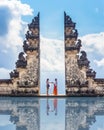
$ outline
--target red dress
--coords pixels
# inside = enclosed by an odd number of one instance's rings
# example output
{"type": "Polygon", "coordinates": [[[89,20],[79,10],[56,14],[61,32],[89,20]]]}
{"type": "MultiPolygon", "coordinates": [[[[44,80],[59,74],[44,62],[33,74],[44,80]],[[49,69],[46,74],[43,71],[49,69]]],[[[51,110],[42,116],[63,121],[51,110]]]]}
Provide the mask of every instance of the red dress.
{"type": "Polygon", "coordinates": [[[55,83],[54,85],[53,94],[56,95],[57,95],[57,87],[55,83]]]}

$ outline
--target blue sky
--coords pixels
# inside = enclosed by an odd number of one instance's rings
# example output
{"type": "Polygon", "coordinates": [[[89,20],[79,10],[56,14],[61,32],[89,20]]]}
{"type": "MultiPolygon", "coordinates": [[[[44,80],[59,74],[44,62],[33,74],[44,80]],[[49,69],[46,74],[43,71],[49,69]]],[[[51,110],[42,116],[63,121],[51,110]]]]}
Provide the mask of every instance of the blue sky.
{"type": "Polygon", "coordinates": [[[104,2],[103,0],[97,1],[99,0],[86,0],[88,1],[82,0],[77,0],[79,1],[73,0],[67,0],[63,1],[57,0],[44,0],[46,1],[37,0],[31,1],[33,0],[26,1],[28,0],[20,0],[24,3],[28,3],[34,9],[34,13],[38,12],[38,10],[41,14],[41,32],[44,36],[45,35],[47,31],[51,33],[53,32],[57,32],[62,38],[63,36],[63,12],[66,11],[73,19],[77,24],[77,27],[81,36],[86,35],[84,34],[96,33],[100,32],[104,30],[104,10],[103,5],[104,7],[104,2]]]}
{"type": "MultiPolygon", "coordinates": [[[[99,0],[101,1],[95,0],[77,0],[79,1],[73,0],[44,0],[46,1],[38,0],[0,0],[0,75],[1,73],[0,78],[9,78],[9,72],[15,68],[15,62],[17,61],[19,52],[24,50],[23,49],[22,47],[25,36],[25,34],[27,30],[27,24],[31,22],[32,18],[37,15],[38,12],[40,12],[40,19],[41,49],[41,73],[48,76],[48,72],[58,73],[55,75],[59,75],[59,81],[62,77],[63,74],[63,79],[64,79],[64,48],[64,10],[72,18],[73,22],[76,22],[76,29],[78,29],[79,37],[82,41],[82,50],[84,49],[87,53],[88,59],[90,60],[91,64],[90,64],[92,69],[93,68],[97,73],[97,77],[104,77],[104,52],[103,54],[104,48],[104,0],[99,0]],[[62,74],[61,76],[60,77],[60,72],[62,74]]],[[[61,84],[64,84],[64,80],[63,81],[62,83],[60,80],[61,84]]],[[[51,73],[52,77],[56,77],[51,73]]]]}

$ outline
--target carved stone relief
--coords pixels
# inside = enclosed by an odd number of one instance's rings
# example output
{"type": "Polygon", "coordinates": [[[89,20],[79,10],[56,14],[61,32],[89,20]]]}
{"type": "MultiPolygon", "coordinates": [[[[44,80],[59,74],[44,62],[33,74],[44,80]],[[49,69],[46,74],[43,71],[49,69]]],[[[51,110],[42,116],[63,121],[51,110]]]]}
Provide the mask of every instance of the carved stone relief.
{"type": "Polygon", "coordinates": [[[22,86],[35,86],[36,85],[37,87],[38,83],[38,74],[39,76],[38,67],[38,60],[37,59],[33,59],[27,66],[27,70],[26,73],[21,75],[21,80],[20,78],[19,85],[22,86]]]}
{"type": "Polygon", "coordinates": [[[80,70],[77,63],[77,59],[75,59],[72,57],[68,57],[66,60],[66,81],[73,85],[74,83],[75,85],[77,81],[80,81],[81,85],[83,82],[84,84],[86,80],[85,79],[84,73],[80,71],[80,70]]]}

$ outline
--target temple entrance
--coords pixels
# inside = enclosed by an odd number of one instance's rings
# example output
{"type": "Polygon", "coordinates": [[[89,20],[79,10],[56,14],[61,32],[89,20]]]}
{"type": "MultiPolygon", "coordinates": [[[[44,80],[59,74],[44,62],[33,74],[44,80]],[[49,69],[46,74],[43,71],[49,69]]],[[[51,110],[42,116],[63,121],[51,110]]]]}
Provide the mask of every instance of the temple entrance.
{"type": "MultiPolygon", "coordinates": [[[[104,92],[102,86],[104,86],[104,79],[99,79],[95,78],[96,76],[96,72],[92,69],[91,69],[89,64],[90,62],[87,57],[87,55],[85,51],[80,50],[82,45],[80,39],[78,39],[78,32],[75,25],[76,25],[68,15],[64,12],[64,39],[58,40],[57,39],[59,38],[56,34],[56,40],[54,37],[51,39],[40,36],[40,17],[39,12],[36,17],[33,18],[31,23],[29,24],[28,25],[28,29],[25,35],[25,39],[23,42],[23,52],[19,52],[18,59],[16,63],[16,67],[10,74],[10,79],[0,79],[0,95],[19,96],[43,96],[41,95],[50,96],[60,96],[64,95],[69,96],[87,96],[85,95],[94,96],[100,94],[101,96],[104,95],[104,92]],[[100,89],[96,87],[99,85],[100,89]],[[46,85],[46,79],[47,81],[47,88],[46,85]],[[54,91],[55,89],[54,94],[53,93],[53,89],[54,91]],[[98,90],[100,90],[99,94],[98,90]]],[[[48,30],[44,30],[45,33],[48,30]]],[[[53,22],[49,24],[53,24],[53,22]]]]}
{"type": "MultiPolygon", "coordinates": [[[[49,79],[49,82],[55,82],[55,79],[57,79],[57,96],[60,95],[65,95],[65,55],[64,38],[64,34],[62,31],[61,38],[61,40],[59,40],[60,38],[60,36],[59,38],[61,28],[64,26],[64,21],[60,22],[60,18],[58,23],[58,20],[57,23],[54,20],[49,22],[50,21],[45,21],[45,24],[41,23],[41,19],[40,22],[40,26],[42,29],[42,33],[45,33],[42,35],[46,35],[44,37],[40,37],[40,70],[40,95],[47,95],[46,82],[47,79],[49,79]],[[56,24],[60,27],[60,28],[54,28],[56,24]],[[49,26],[47,30],[47,25],[50,24],[50,28],[49,26]],[[45,28],[42,28],[43,26],[45,28]],[[52,33],[53,31],[54,33],[54,34],[52,33]],[[41,26],[42,24],[42,27],[41,26]]],[[[52,95],[53,95],[53,91],[54,87],[53,83],[50,83],[49,92],[49,96],[52,95]]],[[[41,34],[41,30],[40,28],[40,32],[41,34]]]]}
{"type": "Polygon", "coordinates": [[[57,80],[57,95],[65,95],[65,63],[64,65],[65,61],[64,46],[64,42],[62,40],[58,40],[46,38],[41,38],[40,41],[40,51],[41,49],[40,58],[40,95],[45,95],[47,94],[46,90],[47,92],[46,85],[46,80],[49,79],[49,82],[54,82],[52,83],[50,83],[49,91],[49,95],[53,95],[54,83],[56,78],[57,80]]]}

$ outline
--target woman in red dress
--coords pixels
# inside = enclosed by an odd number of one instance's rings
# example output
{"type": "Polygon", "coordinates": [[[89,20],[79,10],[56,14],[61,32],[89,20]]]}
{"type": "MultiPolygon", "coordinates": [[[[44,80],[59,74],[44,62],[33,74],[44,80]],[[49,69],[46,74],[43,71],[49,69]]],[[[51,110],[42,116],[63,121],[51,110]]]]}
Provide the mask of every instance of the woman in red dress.
{"type": "Polygon", "coordinates": [[[54,87],[53,92],[54,95],[57,95],[57,79],[55,79],[54,87]]]}

